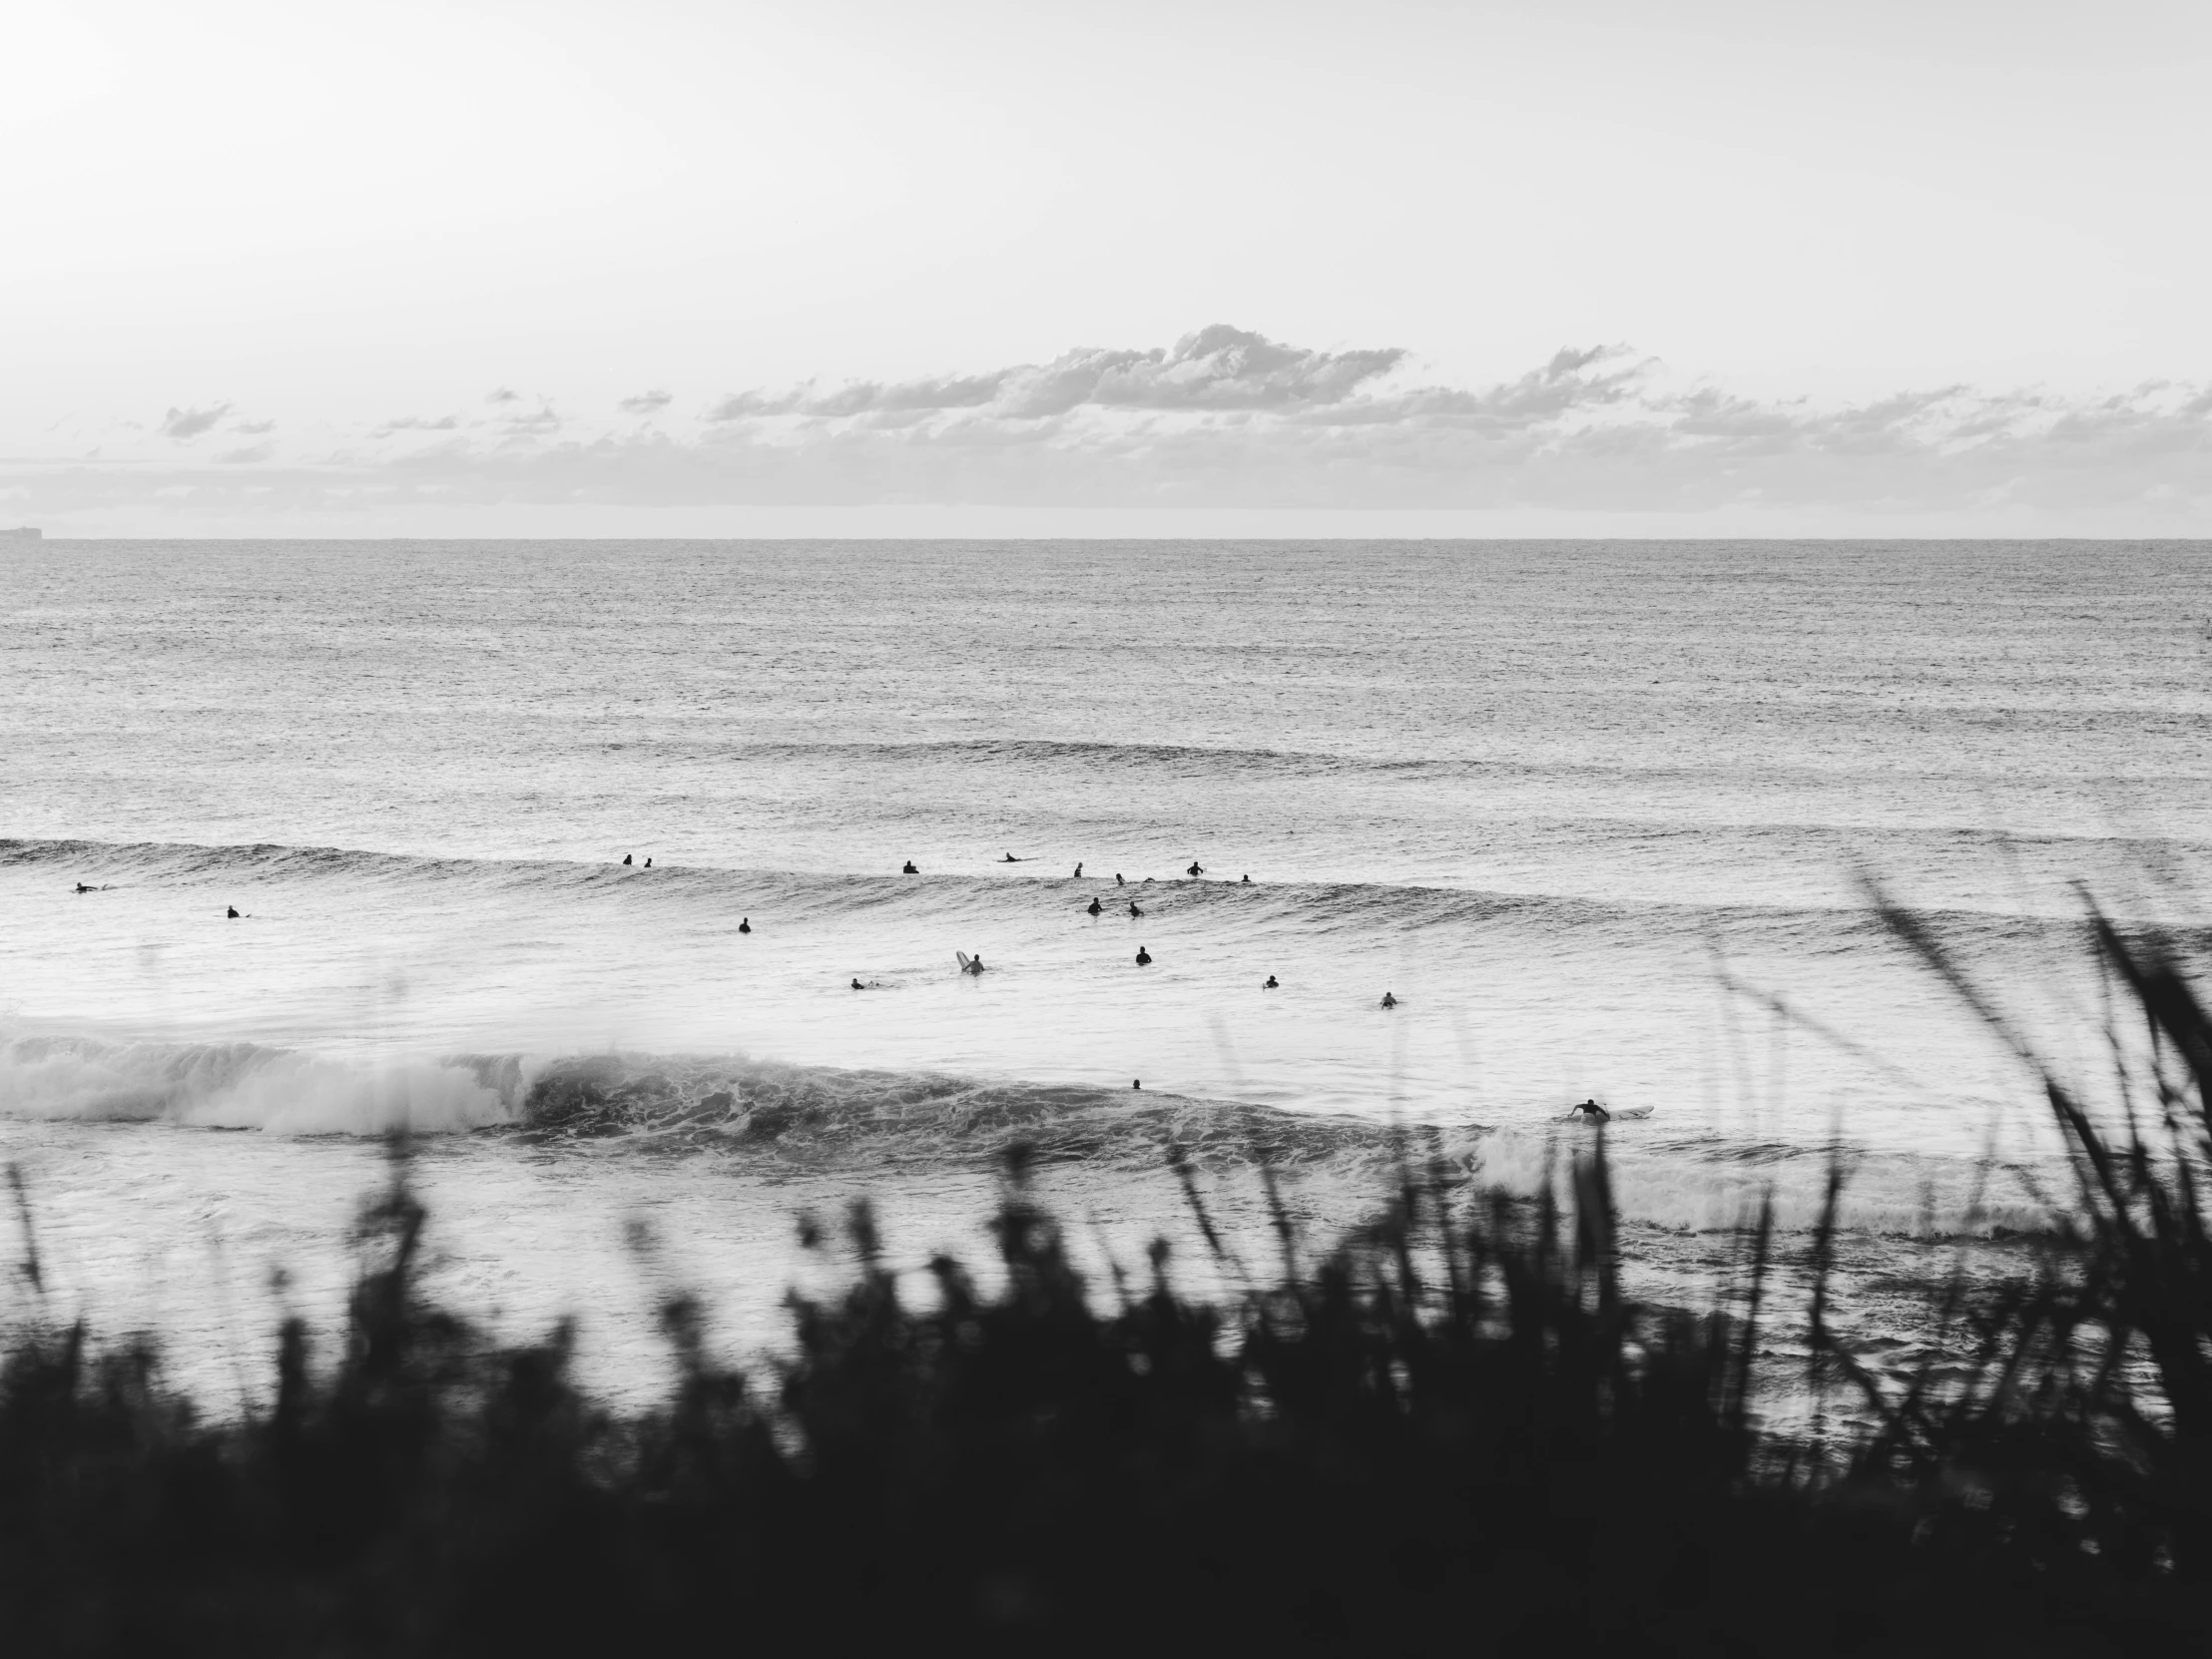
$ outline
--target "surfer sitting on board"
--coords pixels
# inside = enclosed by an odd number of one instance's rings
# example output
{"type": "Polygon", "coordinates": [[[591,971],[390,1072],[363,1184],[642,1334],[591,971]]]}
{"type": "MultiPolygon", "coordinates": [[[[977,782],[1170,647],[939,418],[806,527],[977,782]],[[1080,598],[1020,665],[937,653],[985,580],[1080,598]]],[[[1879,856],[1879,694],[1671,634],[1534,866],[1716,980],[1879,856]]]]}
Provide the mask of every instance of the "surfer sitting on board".
{"type": "Polygon", "coordinates": [[[901,874],[918,874],[919,872],[915,864],[909,859],[903,864],[901,874]]]}
{"type": "Polygon", "coordinates": [[[1579,1116],[1584,1122],[1602,1123],[1610,1120],[1611,1114],[1592,1097],[1570,1108],[1570,1116],[1579,1116]]]}
{"type": "Polygon", "coordinates": [[[1095,896],[1086,908],[1086,913],[1093,916],[1099,915],[1102,911],[1102,905],[1095,896]]]}

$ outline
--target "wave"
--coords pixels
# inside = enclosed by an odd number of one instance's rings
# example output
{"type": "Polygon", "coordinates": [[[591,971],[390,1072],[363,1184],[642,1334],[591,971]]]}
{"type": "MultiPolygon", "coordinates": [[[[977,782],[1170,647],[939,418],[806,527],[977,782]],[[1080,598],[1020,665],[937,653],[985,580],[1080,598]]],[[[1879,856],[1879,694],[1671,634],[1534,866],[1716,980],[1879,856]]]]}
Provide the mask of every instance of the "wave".
{"type": "MultiPolygon", "coordinates": [[[[534,1069],[517,1096],[509,1133],[534,1142],[600,1143],[630,1147],[755,1152],[812,1163],[857,1160],[869,1169],[968,1160],[1022,1140],[1045,1160],[1156,1169],[1170,1141],[1203,1162],[1261,1163],[1296,1169],[1345,1159],[1364,1164],[1391,1155],[1398,1142],[1389,1128],[1362,1118],[1297,1112],[1236,1101],[1141,1094],[1090,1085],[968,1079],[936,1073],[805,1067],[733,1057],[602,1055],[562,1059],[534,1069]]],[[[1442,1132],[1462,1161],[1483,1131],[1464,1127],[1442,1132]]],[[[471,1066],[497,1063],[473,1056],[471,1066]]]]}
{"type": "MultiPolygon", "coordinates": [[[[1174,877],[1107,889],[1098,881],[1026,873],[877,875],[664,864],[654,868],[573,859],[455,857],[285,844],[113,843],[74,839],[0,838],[0,868],[60,867],[71,875],[186,884],[342,880],[593,895],[681,907],[706,899],[753,911],[772,908],[786,919],[822,918],[890,906],[925,911],[941,908],[951,894],[971,917],[1034,918],[1043,893],[1055,904],[1106,891],[1117,905],[1134,897],[1154,916],[1211,911],[1256,924],[1287,923],[1310,935],[1361,934],[1519,922],[1544,931],[1568,927],[1696,938],[1724,931],[1734,943],[1757,943],[1764,935],[1817,949],[1858,948],[1887,934],[1872,908],[1806,904],[1695,904],[1660,900],[1613,900],[1423,884],[1330,881],[1241,882],[1174,877]]],[[[2082,937],[2078,920],[2024,911],[1951,908],[1922,912],[1964,945],[2032,941],[2069,946],[2082,937]]],[[[2178,942],[2212,947],[2212,926],[2172,929],[2178,942]]]]}
{"type": "MultiPolygon", "coordinates": [[[[1863,765],[1644,765],[1615,761],[1532,760],[1510,757],[1349,755],[1327,751],[1076,739],[949,739],[906,741],[770,742],[656,737],[605,741],[596,748],[602,754],[647,754],[659,759],[699,761],[823,761],[840,766],[945,762],[959,765],[1004,766],[1028,771],[1059,766],[1208,781],[1269,777],[1293,781],[1330,777],[1458,781],[1634,779],[1647,786],[1671,784],[1707,788],[1731,780],[1756,780],[1769,784],[1873,785],[1886,790],[1908,790],[1934,783],[1980,782],[1984,773],[1933,770],[1914,772],[1863,765]]],[[[2070,771],[2049,775],[2073,789],[2176,783],[2170,772],[2082,774],[2070,771]]]]}
{"type": "MultiPolygon", "coordinates": [[[[1333,1182],[1353,1209],[1382,1202],[1407,1163],[1422,1177],[1533,1194],[1589,1132],[1544,1120],[1546,1107],[1497,1123],[1405,1126],[1236,1101],[1017,1080],[981,1080],[934,1073],[794,1066],[733,1055],[601,1054],[555,1058],[481,1052],[367,1065],[253,1043],[109,1043],[82,1037],[26,1037],[0,1043],[0,1115],[49,1120],[149,1123],[298,1136],[466,1135],[584,1156],[722,1157],[755,1169],[842,1173],[870,1181],[992,1161],[1018,1140],[1042,1162],[1096,1174],[1159,1174],[1172,1144],[1203,1168],[1251,1179],[1261,1167],[1303,1180],[1333,1182]]],[[[1732,1228],[1765,1191],[1784,1229],[1811,1228],[1826,1198],[1827,1147],[1670,1131],[1662,1119],[1619,1123],[1610,1130],[1616,1200],[1626,1221],[1683,1233],[1732,1228]]],[[[1854,1232],[1924,1237],[1997,1234],[2043,1227],[2048,1216],[2022,1187],[1984,1183],[1967,1162],[1890,1155],[1863,1163],[1846,1192],[1840,1220],[1854,1232]]]]}
{"type": "MultiPolygon", "coordinates": [[[[796,1066],[733,1056],[606,1054],[547,1059],[517,1054],[465,1054],[367,1065],[255,1043],[112,1043],[84,1037],[32,1036],[0,1043],[0,1115],[51,1120],[161,1122],[196,1128],[256,1129],[284,1136],[495,1133],[533,1144],[644,1152],[719,1151],[818,1164],[860,1158],[870,1168],[964,1160],[1025,1140],[1046,1160],[1155,1166],[1171,1140],[1197,1158],[1301,1167],[1344,1157],[1372,1162],[1398,1144],[1388,1129],[1366,1120],[1171,1095],[1137,1096],[1095,1086],[964,1079],[940,1074],[796,1066]]],[[[1462,1159],[1478,1131],[1454,1130],[1450,1139],[1462,1159]]]]}

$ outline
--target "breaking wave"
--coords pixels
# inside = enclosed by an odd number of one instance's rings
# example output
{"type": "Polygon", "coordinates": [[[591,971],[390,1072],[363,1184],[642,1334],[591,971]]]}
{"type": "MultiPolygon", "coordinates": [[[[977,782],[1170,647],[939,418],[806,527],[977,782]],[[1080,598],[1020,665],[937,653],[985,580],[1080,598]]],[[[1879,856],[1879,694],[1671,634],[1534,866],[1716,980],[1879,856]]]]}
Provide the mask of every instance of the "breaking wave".
{"type": "Polygon", "coordinates": [[[498,1090],[472,1071],[427,1061],[371,1066],[252,1043],[107,1043],[76,1037],[27,1037],[0,1046],[0,1114],[18,1117],[99,1121],[164,1121],[195,1127],[263,1130],[287,1135],[435,1133],[475,1129],[505,1121],[510,1114],[498,1090]]]}
{"type": "MultiPolygon", "coordinates": [[[[1396,1127],[1361,1117],[1292,1111],[1246,1102],[1014,1080],[982,1080],[927,1073],[796,1066],[738,1056],[469,1054],[369,1065],[252,1043],[108,1043],[81,1037],[26,1037],[0,1043],[0,1116],[256,1130],[285,1136],[481,1135],[584,1156],[706,1156],[795,1171],[842,1170],[865,1179],[990,1162],[1017,1140],[1047,1164],[1157,1173],[1171,1145],[1203,1167],[1334,1179],[1379,1200],[1407,1160],[1420,1177],[1535,1192],[1584,1133],[1547,1122],[1396,1127]]],[[[1810,1228],[1825,1197],[1827,1150],[1802,1144],[1736,1142],[1640,1122],[1614,1126],[1613,1183],[1624,1219],[1676,1231],[1735,1227],[1760,1193],[1771,1193],[1785,1229],[1810,1228]]],[[[2047,1215],[2025,1190],[1951,1160],[1891,1157],[1860,1166],[1847,1189],[1840,1220],[1855,1232],[1918,1236],[1991,1235],[2042,1227],[2047,1215]]]]}

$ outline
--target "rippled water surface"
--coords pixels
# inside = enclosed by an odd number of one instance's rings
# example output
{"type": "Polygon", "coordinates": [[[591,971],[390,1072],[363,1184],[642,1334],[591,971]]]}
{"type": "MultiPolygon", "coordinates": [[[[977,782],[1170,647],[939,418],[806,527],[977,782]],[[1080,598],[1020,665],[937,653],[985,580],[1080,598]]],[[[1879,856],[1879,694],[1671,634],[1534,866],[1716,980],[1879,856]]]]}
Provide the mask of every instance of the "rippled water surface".
{"type": "MultiPolygon", "coordinates": [[[[39,1181],[89,1294],[146,1301],[147,1260],[199,1262],[220,1232],[243,1284],[284,1249],[332,1252],[368,1154],[351,1136],[397,1121],[462,1132],[436,1154],[458,1285],[536,1284],[515,1306],[636,1304],[621,1220],[667,1208],[716,1282],[781,1284],[793,1182],[818,1200],[872,1185],[929,1241],[967,1235],[991,1149],[1016,1132],[1055,1142],[1066,1190],[1141,1232],[1172,1212],[1147,1161],[1167,1133],[1281,1152],[1289,1113],[1318,1216],[1354,1202],[1390,1120],[1439,1125],[1467,1166],[1531,1176],[1566,1104],[1591,1093],[1651,1115],[1618,1127],[1623,1204],[1651,1227],[1713,1226],[1760,1180],[1807,1204],[1832,1135],[1864,1149],[1853,1220],[1869,1230],[1961,1223],[1976,1154],[2039,1155],[2006,1062],[1906,960],[1865,904],[1865,873],[1925,908],[2076,1064],[2093,1000],[2071,971],[2076,878],[2122,914],[2200,927],[2212,819],[2207,559],[2191,544],[46,544],[0,551],[0,1133],[39,1181]],[[549,1065],[613,1052],[589,1132],[528,1129],[549,1065]]],[[[217,1320],[205,1274],[176,1267],[161,1305],[217,1320]]]]}

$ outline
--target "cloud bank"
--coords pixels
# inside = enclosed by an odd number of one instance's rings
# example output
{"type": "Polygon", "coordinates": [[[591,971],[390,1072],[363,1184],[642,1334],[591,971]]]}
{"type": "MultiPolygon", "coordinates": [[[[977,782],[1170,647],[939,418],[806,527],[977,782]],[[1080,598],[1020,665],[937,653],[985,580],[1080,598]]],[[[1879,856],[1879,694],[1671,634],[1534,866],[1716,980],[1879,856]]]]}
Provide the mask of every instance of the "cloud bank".
{"type": "Polygon", "coordinates": [[[984,506],[1094,508],[1430,509],[1680,515],[1688,532],[1713,513],[1824,513],[1840,527],[1929,513],[2054,525],[2115,515],[2182,534],[2212,533],[2212,386],[2158,380],[2092,397],[1948,384],[1846,405],[1743,395],[1617,345],[1566,348],[1518,376],[1480,388],[1432,383],[1400,346],[1322,350],[1215,323],[1166,348],[1075,347],[1047,361],[912,379],[633,394],[601,425],[499,387],[475,411],[399,414],[317,445],[268,439],[209,458],[179,451],[209,431],[269,432],[218,401],[172,407],[159,422],[125,423],[141,442],[103,438],[97,458],[19,458],[0,465],[0,495],[20,517],[161,502],[227,513],[389,506],[984,506]]]}

